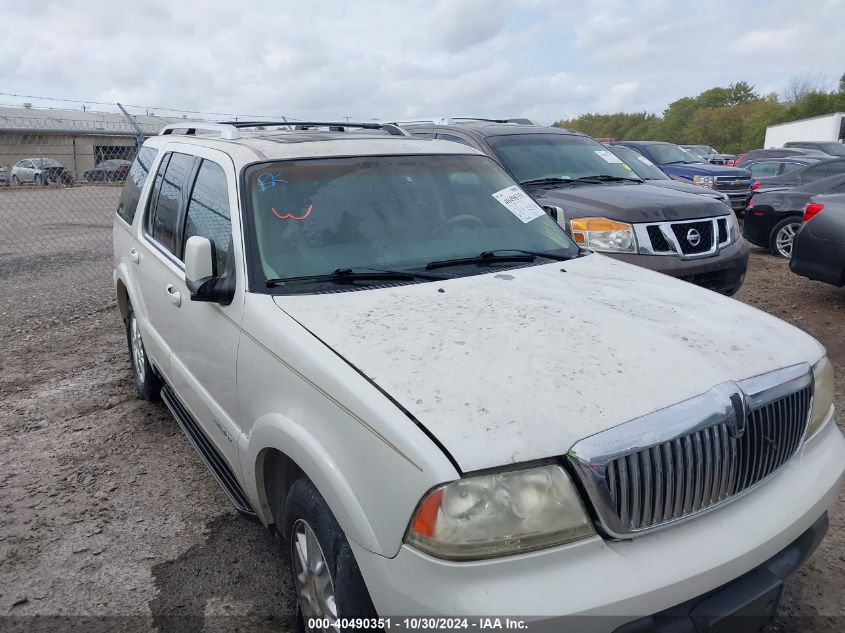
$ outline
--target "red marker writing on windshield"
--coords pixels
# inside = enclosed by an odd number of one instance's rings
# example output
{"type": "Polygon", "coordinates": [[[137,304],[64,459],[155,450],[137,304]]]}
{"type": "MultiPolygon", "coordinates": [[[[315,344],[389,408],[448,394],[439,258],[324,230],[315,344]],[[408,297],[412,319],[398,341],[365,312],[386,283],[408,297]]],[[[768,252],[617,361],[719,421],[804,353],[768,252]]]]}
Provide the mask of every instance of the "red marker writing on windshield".
{"type": "Polygon", "coordinates": [[[276,209],[271,207],[271,210],[276,217],[283,220],[290,219],[300,221],[307,219],[310,215],[313,209],[313,204],[308,206],[303,215],[299,216],[289,213],[283,215],[276,211],[276,209]]]}

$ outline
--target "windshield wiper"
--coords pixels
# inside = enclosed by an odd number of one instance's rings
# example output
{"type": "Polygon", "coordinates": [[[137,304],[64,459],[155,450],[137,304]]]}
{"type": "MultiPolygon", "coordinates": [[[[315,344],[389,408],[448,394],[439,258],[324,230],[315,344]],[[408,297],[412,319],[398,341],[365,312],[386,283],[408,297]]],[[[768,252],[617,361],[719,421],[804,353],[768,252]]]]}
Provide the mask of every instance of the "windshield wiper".
{"type": "Polygon", "coordinates": [[[528,180],[520,181],[519,185],[531,185],[546,184],[567,183],[574,182],[571,178],[546,177],[544,178],[530,179],[528,180]]]}
{"type": "Polygon", "coordinates": [[[359,268],[339,268],[331,273],[288,277],[268,279],[265,283],[267,288],[281,285],[303,283],[335,283],[340,284],[361,281],[386,281],[443,280],[451,278],[447,276],[411,271],[359,268]]]}
{"type": "Polygon", "coordinates": [[[428,270],[455,266],[478,264],[532,262],[539,257],[559,261],[565,261],[571,258],[569,256],[542,252],[519,249],[495,249],[497,250],[485,251],[476,256],[463,258],[457,258],[430,262],[424,267],[428,270]],[[500,254],[502,253],[512,253],[510,254],[500,254]]]}
{"type": "Polygon", "coordinates": [[[607,174],[598,174],[600,175],[580,177],[574,180],[576,182],[588,182],[592,181],[605,182],[620,182],[625,181],[641,183],[643,179],[637,178],[632,178],[615,176],[607,174]]]}

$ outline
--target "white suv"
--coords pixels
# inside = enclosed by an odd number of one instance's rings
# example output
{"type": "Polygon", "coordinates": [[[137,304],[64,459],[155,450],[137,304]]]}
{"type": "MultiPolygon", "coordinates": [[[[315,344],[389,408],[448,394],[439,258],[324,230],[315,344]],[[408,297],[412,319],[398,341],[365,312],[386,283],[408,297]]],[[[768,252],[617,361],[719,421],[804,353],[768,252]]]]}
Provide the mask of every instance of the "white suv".
{"type": "Polygon", "coordinates": [[[135,385],[145,399],[162,398],[236,506],[279,530],[285,541],[305,626],[344,629],[352,616],[386,628],[466,623],[464,617],[513,615],[560,631],[559,617],[580,615],[578,630],[659,630],[667,622],[716,630],[723,617],[742,612],[746,631],[772,617],[783,581],[820,542],[843,475],[845,441],[833,419],[833,375],[823,347],[803,332],[746,305],[667,276],[583,251],[490,159],[463,144],[410,138],[392,125],[308,124],[295,129],[247,129],[248,124],[184,123],[146,141],[130,171],[114,224],[115,286],[126,326],[135,385]],[[405,619],[437,615],[457,617],[447,621],[405,619]]]}

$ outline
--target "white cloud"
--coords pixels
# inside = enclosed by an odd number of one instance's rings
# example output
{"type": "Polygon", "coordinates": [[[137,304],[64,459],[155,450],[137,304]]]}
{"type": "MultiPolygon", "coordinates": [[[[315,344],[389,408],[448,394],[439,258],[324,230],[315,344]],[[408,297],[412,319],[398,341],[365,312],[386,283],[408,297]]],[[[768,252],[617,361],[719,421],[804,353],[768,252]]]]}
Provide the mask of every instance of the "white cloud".
{"type": "Polygon", "coordinates": [[[544,123],[589,111],[645,110],[659,111],[676,98],[739,80],[780,90],[795,74],[821,73],[838,79],[845,69],[843,44],[832,26],[845,23],[845,2],[810,3],[713,0],[701,6],[662,0],[602,0],[561,3],[551,0],[370,0],[359,8],[336,0],[292,4],[258,0],[246,10],[233,10],[230,2],[211,0],[193,5],[156,0],[107,6],[96,0],[74,0],[36,5],[0,0],[4,31],[0,43],[0,89],[7,92],[179,108],[186,110],[324,118],[349,116],[358,119],[453,115],[528,116],[544,123]]]}

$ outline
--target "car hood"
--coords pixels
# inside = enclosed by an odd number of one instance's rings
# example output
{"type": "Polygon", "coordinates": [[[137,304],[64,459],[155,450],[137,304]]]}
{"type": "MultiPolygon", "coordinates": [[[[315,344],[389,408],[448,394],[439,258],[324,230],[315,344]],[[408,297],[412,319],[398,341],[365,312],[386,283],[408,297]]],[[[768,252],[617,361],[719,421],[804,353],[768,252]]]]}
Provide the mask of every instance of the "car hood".
{"type": "Polygon", "coordinates": [[[707,175],[725,177],[749,177],[750,173],[748,170],[724,165],[705,163],[697,163],[693,164],[659,165],[668,175],[681,175],[686,178],[690,178],[695,175],[699,175],[703,176],[707,175]]]}
{"type": "Polygon", "coordinates": [[[671,179],[663,180],[648,180],[647,182],[650,186],[654,186],[712,198],[717,199],[722,199],[723,194],[709,188],[680,181],[671,179]]]}
{"type": "Polygon", "coordinates": [[[318,295],[273,297],[277,305],[395,400],[443,445],[464,472],[564,454],[580,439],[699,394],[724,381],[738,380],[802,362],[815,362],[823,353],[821,346],[804,332],[742,303],[658,273],[594,254],[578,259],[449,280],[386,288],[318,295]]]}
{"type": "Polygon", "coordinates": [[[627,222],[645,222],[692,219],[725,215],[727,211],[724,204],[716,200],[646,184],[603,184],[556,187],[526,187],[526,191],[540,204],[562,207],[565,218],[593,216],[600,216],[627,222]]]}

